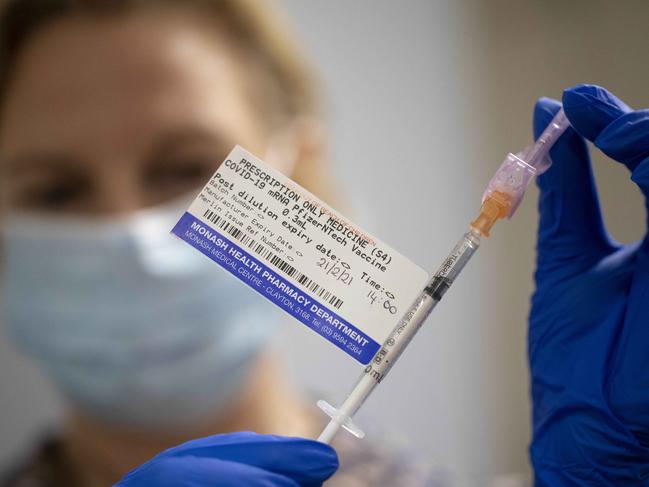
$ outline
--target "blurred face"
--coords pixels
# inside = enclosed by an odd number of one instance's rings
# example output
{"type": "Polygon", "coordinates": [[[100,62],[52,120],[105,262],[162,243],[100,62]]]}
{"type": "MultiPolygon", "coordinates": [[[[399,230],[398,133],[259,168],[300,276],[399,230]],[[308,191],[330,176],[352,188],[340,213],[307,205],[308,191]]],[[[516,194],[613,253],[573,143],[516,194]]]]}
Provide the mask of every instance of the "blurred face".
{"type": "Polygon", "coordinates": [[[168,234],[178,214],[167,209],[104,225],[88,226],[87,221],[43,223],[62,215],[101,217],[122,215],[198,191],[236,142],[263,156],[269,139],[259,111],[253,106],[242,62],[219,29],[193,15],[169,10],[165,12],[148,11],[124,17],[99,19],[77,16],[56,22],[37,33],[21,52],[0,118],[0,197],[9,212],[47,213],[48,218],[14,220],[3,234],[3,316],[17,345],[38,360],[76,409],[113,423],[165,428],[201,419],[226,407],[240,389],[273,327],[263,302],[230,276],[203,262],[204,257],[168,234]]]}
{"type": "Polygon", "coordinates": [[[20,55],[0,120],[0,169],[4,186],[0,192],[4,204],[9,210],[102,215],[124,213],[163,202],[196,190],[203,185],[236,142],[259,154],[265,152],[267,135],[249,100],[244,75],[228,42],[214,27],[203,27],[198,19],[176,13],[148,13],[141,15],[101,19],[74,17],[59,21],[38,32],[20,55]]]}

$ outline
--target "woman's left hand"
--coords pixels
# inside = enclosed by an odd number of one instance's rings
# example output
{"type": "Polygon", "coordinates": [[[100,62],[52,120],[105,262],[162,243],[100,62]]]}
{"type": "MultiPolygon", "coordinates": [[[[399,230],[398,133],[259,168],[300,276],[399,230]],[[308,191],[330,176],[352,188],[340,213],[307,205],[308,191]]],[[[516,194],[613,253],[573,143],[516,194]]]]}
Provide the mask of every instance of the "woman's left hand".
{"type": "Polygon", "coordinates": [[[258,434],[247,432],[239,432],[196,439],[167,450],[127,474],[115,487],[273,487],[317,487],[334,474],[339,466],[336,452],[326,444],[307,439],[258,434]]]}

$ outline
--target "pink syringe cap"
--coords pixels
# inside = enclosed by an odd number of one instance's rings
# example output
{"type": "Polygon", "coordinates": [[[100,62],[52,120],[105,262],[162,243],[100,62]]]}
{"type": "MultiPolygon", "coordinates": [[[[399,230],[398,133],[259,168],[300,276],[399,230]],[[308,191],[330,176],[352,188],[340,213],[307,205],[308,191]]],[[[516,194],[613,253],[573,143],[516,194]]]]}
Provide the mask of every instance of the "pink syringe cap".
{"type": "Polygon", "coordinates": [[[489,183],[483,195],[482,203],[496,192],[506,195],[511,202],[507,217],[511,218],[521,202],[527,188],[533,177],[541,174],[550,168],[552,162],[548,154],[550,149],[570,124],[561,108],[533,145],[529,146],[517,154],[509,153],[489,183]]]}

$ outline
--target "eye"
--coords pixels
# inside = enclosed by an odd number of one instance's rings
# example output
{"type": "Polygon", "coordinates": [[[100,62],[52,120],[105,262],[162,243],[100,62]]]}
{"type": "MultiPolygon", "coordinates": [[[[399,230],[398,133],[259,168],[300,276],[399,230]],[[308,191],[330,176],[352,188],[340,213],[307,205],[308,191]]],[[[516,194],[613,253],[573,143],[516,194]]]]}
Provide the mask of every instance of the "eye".
{"type": "Polygon", "coordinates": [[[42,177],[23,178],[15,182],[10,190],[9,201],[11,206],[20,209],[47,212],[65,211],[83,207],[89,193],[88,183],[78,178],[68,177],[46,176],[42,177]]]}
{"type": "Polygon", "coordinates": [[[148,200],[153,203],[172,199],[198,189],[204,185],[216,170],[224,155],[215,153],[205,153],[175,157],[157,161],[149,166],[144,175],[144,190],[149,196],[148,200]]]}
{"type": "Polygon", "coordinates": [[[204,183],[206,178],[215,170],[217,163],[211,159],[197,159],[177,160],[160,167],[157,171],[153,173],[153,180],[159,182],[163,182],[181,185],[191,185],[204,183]]]}

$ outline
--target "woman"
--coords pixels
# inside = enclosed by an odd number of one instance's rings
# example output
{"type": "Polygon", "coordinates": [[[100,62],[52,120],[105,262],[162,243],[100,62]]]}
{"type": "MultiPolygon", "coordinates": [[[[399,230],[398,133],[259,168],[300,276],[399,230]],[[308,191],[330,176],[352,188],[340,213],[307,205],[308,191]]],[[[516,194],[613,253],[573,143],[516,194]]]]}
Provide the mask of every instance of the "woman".
{"type": "MultiPolygon", "coordinates": [[[[8,327],[16,344],[38,361],[70,403],[62,435],[43,446],[4,485],[109,485],[163,449],[200,435],[244,430],[314,437],[321,425],[307,413],[297,393],[280,381],[275,358],[263,348],[276,317],[273,311],[244,287],[167,235],[187,201],[236,142],[262,156],[325,199],[332,199],[322,169],[322,142],[307,70],[259,4],[237,0],[12,0],[0,18],[0,163],[4,217],[4,301],[8,327]]],[[[563,104],[572,127],[552,151],[554,166],[538,179],[541,190],[537,283],[529,322],[534,432],[531,453],[537,485],[644,485],[649,474],[648,368],[646,364],[649,244],[621,246],[608,239],[599,214],[584,137],[627,166],[645,195],[649,194],[649,115],[633,110],[599,87],[584,86],[565,91],[563,104]]],[[[335,472],[339,462],[333,449],[309,440],[243,433],[210,436],[167,450],[128,475],[120,485],[318,485],[335,472]]],[[[404,467],[401,459],[377,455],[366,446],[337,445],[342,470],[327,485],[432,485],[404,467]]],[[[555,101],[541,100],[534,111],[537,136],[559,107],[555,101]]]]}
{"type": "MultiPolygon", "coordinates": [[[[168,235],[183,209],[236,143],[261,156],[327,201],[334,197],[323,166],[323,142],[311,74],[283,26],[259,1],[223,0],[20,0],[7,2],[0,21],[0,148],[3,185],[6,323],[16,344],[39,363],[68,401],[69,409],[61,436],[43,445],[3,485],[70,485],[89,486],[110,484],[158,452],[183,441],[206,434],[243,430],[314,437],[322,426],[296,392],[283,382],[277,358],[263,347],[280,317],[264,300],[168,235]]],[[[396,476],[414,486],[424,481],[365,450],[355,450],[352,442],[338,446],[345,467],[334,485],[376,485],[396,476]]]]}

